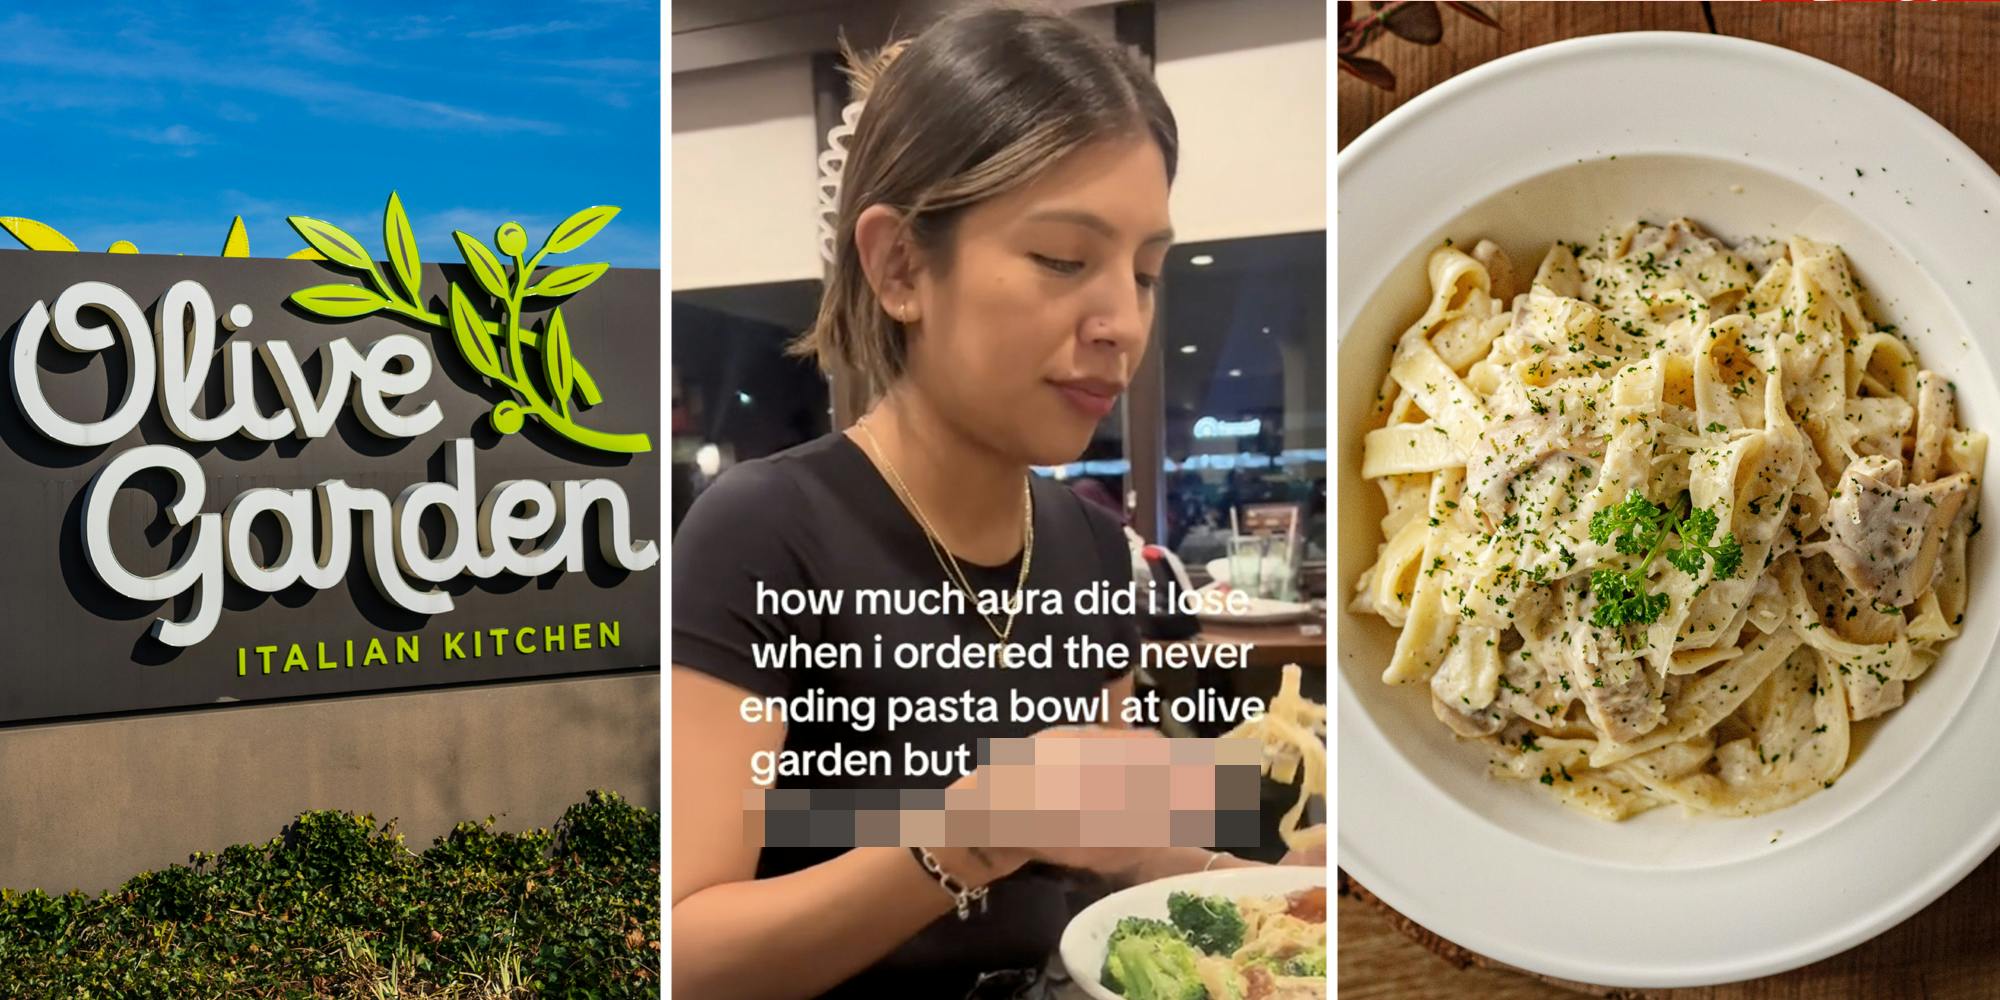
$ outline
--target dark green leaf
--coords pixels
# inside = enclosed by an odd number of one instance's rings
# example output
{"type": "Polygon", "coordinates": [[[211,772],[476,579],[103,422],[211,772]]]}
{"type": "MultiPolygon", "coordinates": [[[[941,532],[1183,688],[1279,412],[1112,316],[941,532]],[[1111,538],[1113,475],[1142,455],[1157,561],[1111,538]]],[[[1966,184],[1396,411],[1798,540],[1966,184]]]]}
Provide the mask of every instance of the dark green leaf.
{"type": "Polygon", "coordinates": [[[1445,6],[1489,28],[1499,29],[1500,25],[1496,20],[1479,8],[1470,3],[1459,0],[1443,0],[1445,6]]]}
{"type": "Polygon", "coordinates": [[[1740,545],[1734,535],[1724,535],[1717,541],[1714,536],[1719,527],[1719,517],[1712,509],[1703,508],[1692,511],[1678,529],[1681,547],[1668,555],[1669,561],[1690,575],[1698,574],[1707,558],[1715,559],[1714,577],[1718,579],[1732,578],[1740,566],[1742,554],[1740,545]]]}
{"type": "Polygon", "coordinates": [[[1705,556],[1698,549],[1684,548],[1678,548],[1665,554],[1670,564],[1692,577],[1699,575],[1706,560],[1705,556]]]}
{"type": "Polygon", "coordinates": [[[1629,555],[1642,555],[1652,550],[1666,531],[1668,512],[1665,507],[1651,503],[1639,490],[1632,490],[1625,500],[1614,506],[1601,509],[1594,514],[1589,526],[1589,532],[1593,541],[1599,544],[1613,543],[1617,552],[1629,555]]]}
{"type": "Polygon", "coordinates": [[[494,254],[478,239],[461,231],[454,231],[454,238],[460,248],[463,258],[482,288],[493,297],[507,300],[509,296],[507,273],[494,254]]]}
{"type": "Polygon", "coordinates": [[[1592,623],[1600,627],[1612,628],[1636,624],[1652,624],[1667,609],[1669,599],[1665,593],[1652,594],[1644,591],[1645,580],[1643,576],[1602,569],[1593,572],[1591,579],[1591,592],[1597,602],[1591,617],[1592,623]]]}
{"type": "Polygon", "coordinates": [[[1399,6],[1384,16],[1384,26],[1389,32],[1414,43],[1426,45],[1437,44],[1442,38],[1442,22],[1436,4],[1427,0],[1416,0],[1399,6]]]}
{"type": "Polygon", "coordinates": [[[496,970],[517,984],[501,992],[553,997],[658,996],[652,980],[660,934],[659,814],[594,791],[564,815],[555,832],[503,833],[487,823],[461,822],[419,855],[408,849],[392,823],[376,826],[370,817],[332,811],[301,813],[272,840],[195,853],[188,863],[141,874],[101,896],[0,890],[0,997],[280,996],[377,995],[392,981],[399,996],[458,996],[467,979],[493,981],[496,970]]]}
{"type": "Polygon", "coordinates": [[[1711,552],[1715,562],[1715,577],[1723,579],[1733,578],[1740,567],[1743,553],[1735,536],[1725,536],[1725,540],[1711,552]]]}
{"type": "Polygon", "coordinates": [[[1364,57],[1342,55],[1338,62],[1339,69],[1381,89],[1393,91],[1395,87],[1395,77],[1385,64],[1364,57]]]}
{"type": "Polygon", "coordinates": [[[1706,545],[1719,525],[1719,518],[1710,508],[1692,510],[1677,532],[1684,543],[1696,546],[1706,545]]]}

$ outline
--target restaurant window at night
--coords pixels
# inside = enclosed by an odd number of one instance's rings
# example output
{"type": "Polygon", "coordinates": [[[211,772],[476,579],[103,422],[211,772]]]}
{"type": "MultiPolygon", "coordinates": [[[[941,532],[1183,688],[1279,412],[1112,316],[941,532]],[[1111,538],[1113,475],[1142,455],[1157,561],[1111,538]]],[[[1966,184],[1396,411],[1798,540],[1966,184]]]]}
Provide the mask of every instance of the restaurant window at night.
{"type": "Polygon", "coordinates": [[[827,385],[812,360],[786,356],[786,345],[813,321],[821,282],[808,280],[677,291],[672,294],[672,313],[675,335],[671,374],[671,465],[672,527],[677,529],[684,513],[703,489],[733,464],[773,454],[821,436],[832,428],[827,385]]]}
{"type": "Polygon", "coordinates": [[[1165,367],[1163,489],[1164,542],[1192,571],[1226,555],[1232,508],[1268,504],[1299,504],[1308,570],[1323,564],[1326,532],[1325,232],[1315,231],[1181,245],[1170,254],[1154,336],[1165,367]]]}

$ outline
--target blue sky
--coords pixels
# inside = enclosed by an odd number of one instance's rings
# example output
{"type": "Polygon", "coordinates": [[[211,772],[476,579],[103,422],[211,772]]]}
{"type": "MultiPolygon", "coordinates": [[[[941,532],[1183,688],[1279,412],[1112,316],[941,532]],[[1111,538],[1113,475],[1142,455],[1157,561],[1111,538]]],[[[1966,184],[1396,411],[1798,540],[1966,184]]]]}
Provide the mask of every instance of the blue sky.
{"type": "MultiPolygon", "coordinates": [[[[401,3],[361,0],[327,3],[152,2],[128,5],[34,2],[0,8],[0,216],[22,216],[47,224],[91,252],[128,239],[143,253],[219,254],[233,216],[244,217],[253,257],[281,257],[305,246],[283,218],[303,214],[340,224],[381,255],[381,212],[391,190],[399,191],[426,260],[458,260],[449,233],[461,228],[490,242],[499,223],[519,220],[536,242],[570,212],[594,204],[619,204],[623,212],[571,264],[605,259],[615,266],[659,267],[660,12],[656,1],[401,3]]],[[[0,231],[0,247],[19,247],[0,231]]]]}

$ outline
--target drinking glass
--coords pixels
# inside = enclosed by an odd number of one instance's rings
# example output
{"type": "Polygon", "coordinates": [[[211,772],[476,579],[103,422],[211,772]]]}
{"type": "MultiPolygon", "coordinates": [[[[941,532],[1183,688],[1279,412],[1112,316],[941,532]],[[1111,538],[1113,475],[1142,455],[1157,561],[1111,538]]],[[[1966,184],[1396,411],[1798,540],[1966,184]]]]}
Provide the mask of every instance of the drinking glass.
{"type": "Polygon", "coordinates": [[[1238,535],[1231,538],[1228,543],[1230,575],[1230,587],[1254,597],[1262,595],[1261,574],[1265,553],[1268,547],[1268,538],[1238,535]]]}

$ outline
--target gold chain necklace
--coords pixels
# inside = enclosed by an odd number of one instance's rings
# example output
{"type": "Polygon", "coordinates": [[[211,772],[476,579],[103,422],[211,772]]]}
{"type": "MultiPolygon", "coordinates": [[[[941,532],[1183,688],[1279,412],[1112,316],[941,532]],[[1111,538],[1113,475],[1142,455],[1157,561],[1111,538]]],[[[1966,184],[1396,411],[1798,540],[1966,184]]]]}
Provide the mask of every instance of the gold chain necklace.
{"type": "Polygon", "coordinates": [[[928,544],[949,578],[960,588],[974,608],[1003,645],[1009,641],[1022,601],[1031,566],[1034,541],[1032,497],[1028,478],[1023,479],[1023,499],[1024,549],[1014,597],[1003,628],[995,624],[993,619],[978,609],[978,598],[955,558],[946,547],[868,426],[865,420],[855,423],[868,439],[872,449],[889,475],[899,497],[913,514],[923,530],[928,544]]]}

